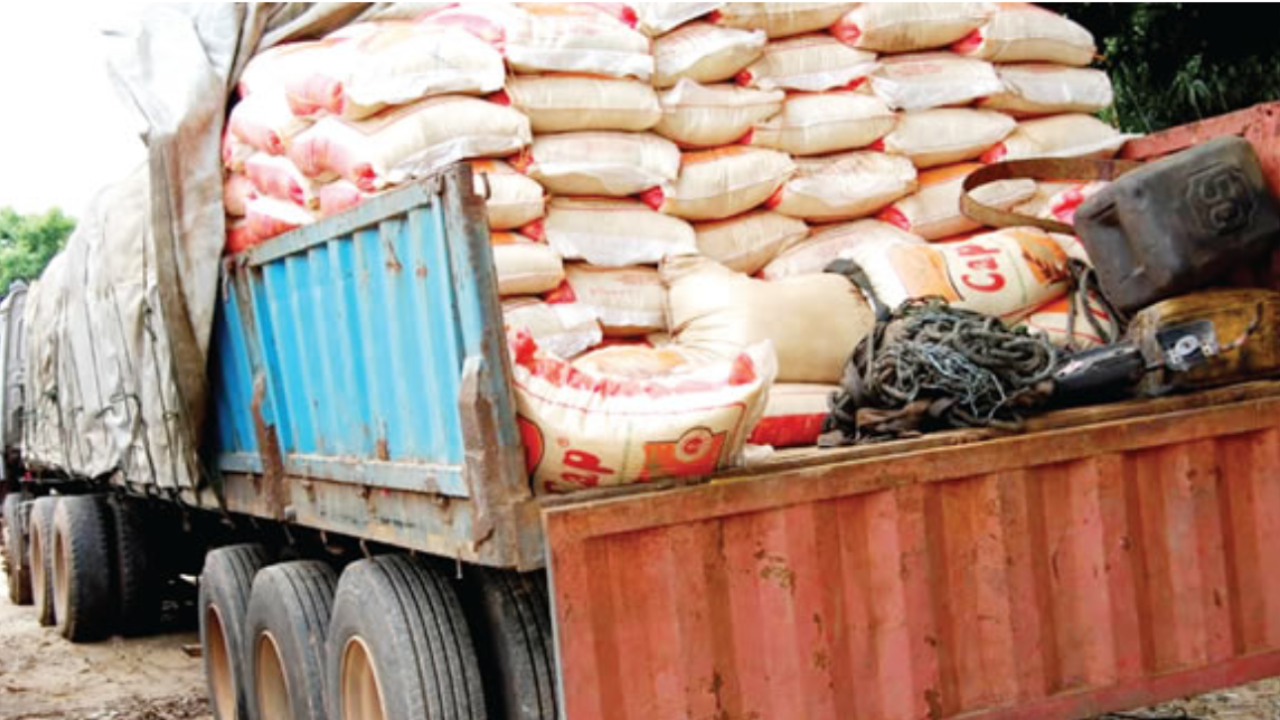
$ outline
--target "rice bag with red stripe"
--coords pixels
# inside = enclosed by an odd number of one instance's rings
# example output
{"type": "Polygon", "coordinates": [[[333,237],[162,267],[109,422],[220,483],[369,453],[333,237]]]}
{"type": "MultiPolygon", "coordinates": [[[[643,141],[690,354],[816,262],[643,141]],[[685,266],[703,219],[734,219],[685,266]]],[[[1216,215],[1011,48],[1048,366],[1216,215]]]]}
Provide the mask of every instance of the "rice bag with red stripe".
{"type": "Polygon", "coordinates": [[[509,333],[517,413],[528,468],[540,492],[568,492],[676,477],[689,478],[704,477],[740,463],[747,436],[757,422],[773,379],[775,362],[768,344],[752,346],[729,360],[676,366],[667,371],[640,377],[610,374],[585,366],[580,367],[542,350],[527,332],[509,333]]]}
{"type": "Polygon", "coordinates": [[[763,414],[748,438],[749,443],[780,448],[815,445],[829,410],[829,398],[842,389],[837,385],[794,383],[775,383],[770,390],[763,414]]]}
{"type": "Polygon", "coordinates": [[[321,181],[344,178],[368,192],[432,173],[450,163],[469,158],[502,157],[518,152],[532,140],[527,117],[512,109],[467,96],[443,96],[388,110],[364,120],[348,121],[335,116],[326,116],[296,138],[289,150],[289,157],[304,174],[321,181]]]}

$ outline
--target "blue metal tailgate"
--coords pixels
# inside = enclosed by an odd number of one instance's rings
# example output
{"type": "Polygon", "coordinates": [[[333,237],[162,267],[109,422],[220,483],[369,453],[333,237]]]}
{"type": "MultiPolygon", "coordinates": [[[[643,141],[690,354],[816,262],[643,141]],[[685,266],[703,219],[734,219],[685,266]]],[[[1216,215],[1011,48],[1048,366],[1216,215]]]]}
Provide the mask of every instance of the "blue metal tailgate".
{"type": "Polygon", "coordinates": [[[353,210],[277,238],[227,261],[211,369],[216,431],[211,452],[223,478],[228,509],[498,565],[528,565],[519,535],[530,535],[515,507],[532,498],[522,459],[483,201],[473,194],[469,168],[458,165],[439,176],[368,200],[353,210]]]}

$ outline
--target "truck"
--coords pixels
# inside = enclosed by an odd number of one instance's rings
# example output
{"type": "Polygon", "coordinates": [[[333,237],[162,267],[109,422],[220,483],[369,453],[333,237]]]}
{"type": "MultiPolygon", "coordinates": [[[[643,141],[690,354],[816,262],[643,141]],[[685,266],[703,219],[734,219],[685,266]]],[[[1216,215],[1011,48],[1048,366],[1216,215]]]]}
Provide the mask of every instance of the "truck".
{"type": "MultiPolygon", "coordinates": [[[[215,718],[682,720],[1081,718],[1280,674],[1280,580],[1267,569],[1280,524],[1280,381],[1266,380],[1173,396],[1054,411],[1032,418],[1021,431],[959,430],[852,448],[792,450],[693,482],[661,481],[554,497],[536,492],[526,471],[484,209],[466,166],[456,166],[218,262],[208,342],[194,328],[196,282],[180,273],[193,247],[222,241],[170,233],[191,210],[167,184],[178,144],[156,140],[150,165],[109,192],[63,253],[29,289],[14,288],[0,305],[7,577],[13,602],[35,602],[41,620],[74,642],[148,630],[174,577],[198,575],[201,652],[215,718]]],[[[1275,155],[1273,106],[1214,124],[1212,134],[1258,132],[1259,151],[1275,155]]],[[[1199,136],[1184,129],[1130,146],[1130,157],[1155,157],[1199,136]]]]}

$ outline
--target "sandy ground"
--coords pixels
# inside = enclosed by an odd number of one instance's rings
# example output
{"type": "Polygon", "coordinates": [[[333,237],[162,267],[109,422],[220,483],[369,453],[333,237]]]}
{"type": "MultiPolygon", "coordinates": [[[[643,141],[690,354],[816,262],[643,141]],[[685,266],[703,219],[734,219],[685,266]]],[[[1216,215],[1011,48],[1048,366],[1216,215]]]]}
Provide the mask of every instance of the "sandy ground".
{"type": "Polygon", "coordinates": [[[53,629],[40,627],[32,607],[14,607],[8,601],[3,574],[0,574],[0,720],[211,720],[206,702],[200,658],[191,658],[182,651],[183,644],[198,643],[198,635],[190,630],[146,638],[125,640],[118,637],[101,643],[74,645],[63,640],[53,629]]]}

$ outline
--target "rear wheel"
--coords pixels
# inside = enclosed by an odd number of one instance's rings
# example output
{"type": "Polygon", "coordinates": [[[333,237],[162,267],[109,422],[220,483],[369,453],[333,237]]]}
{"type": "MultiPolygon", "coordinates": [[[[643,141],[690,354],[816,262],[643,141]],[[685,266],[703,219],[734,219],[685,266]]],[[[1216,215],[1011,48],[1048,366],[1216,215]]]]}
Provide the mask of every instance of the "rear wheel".
{"type": "Polygon", "coordinates": [[[388,555],[354,563],[345,570],[338,584],[328,638],[326,663],[330,716],[335,720],[483,720],[487,717],[477,658],[453,582],[430,565],[404,556],[388,555]]]}
{"type": "Polygon", "coordinates": [[[206,680],[213,715],[216,720],[247,720],[249,713],[247,678],[248,656],[244,649],[245,628],[251,589],[255,574],[267,564],[267,554],[261,545],[246,544],[219,548],[208,553],[200,580],[199,596],[200,632],[206,680]]]}
{"type": "Polygon", "coordinates": [[[250,717],[254,720],[325,720],[324,665],[324,649],[337,575],[329,565],[316,561],[296,561],[271,566],[259,572],[253,583],[247,618],[247,640],[250,717]]]}
{"type": "Polygon", "coordinates": [[[53,517],[59,499],[55,497],[49,496],[36,499],[32,505],[29,518],[29,539],[28,554],[31,571],[33,596],[39,623],[44,626],[54,626],[56,618],[53,583],[53,517]]]}
{"type": "Polygon", "coordinates": [[[33,595],[30,560],[27,549],[27,521],[20,494],[12,492],[5,496],[3,507],[3,538],[5,571],[10,601],[15,605],[30,605],[33,601],[33,595]]]}
{"type": "Polygon", "coordinates": [[[114,558],[116,571],[115,584],[118,594],[117,609],[120,631],[126,635],[137,635],[145,633],[156,623],[161,611],[162,597],[159,573],[152,546],[146,539],[145,508],[137,501],[117,496],[108,501],[114,527],[114,558]]]}
{"type": "Polygon", "coordinates": [[[557,720],[555,665],[548,590],[544,573],[521,573],[483,568],[469,570],[464,601],[483,668],[487,700],[492,720],[557,720]]]}
{"type": "Polygon", "coordinates": [[[111,634],[115,615],[114,564],[113,560],[111,515],[104,497],[95,495],[60,497],[53,514],[52,578],[56,623],[62,635],[73,642],[86,642],[105,638],[111,634]]]}

